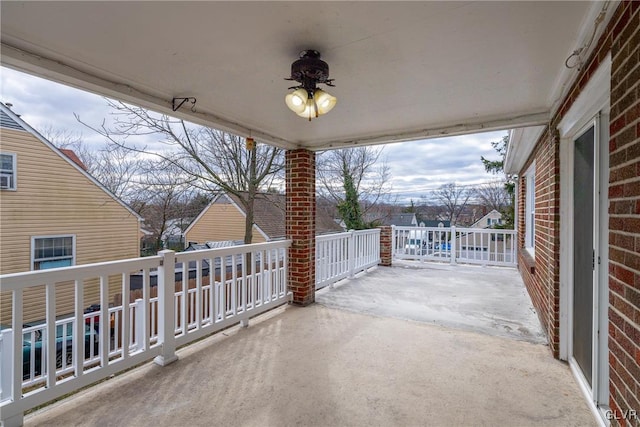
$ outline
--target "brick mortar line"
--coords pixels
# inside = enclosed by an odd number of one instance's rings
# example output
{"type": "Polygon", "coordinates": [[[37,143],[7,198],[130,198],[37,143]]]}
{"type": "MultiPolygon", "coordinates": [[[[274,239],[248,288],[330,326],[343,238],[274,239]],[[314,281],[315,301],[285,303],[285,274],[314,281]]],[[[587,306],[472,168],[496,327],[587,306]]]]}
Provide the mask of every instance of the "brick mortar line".
{"type": "MultiPolygon", "coordinates": [[[[609,167],[610,171],[615,171],[621,168],[640,163],[640,158],[637,157],[632,159],[618,165],[609,167]]],[[[640,178],[639,176],[635,176],[637,177],[629,178],[630,179],[636,179],[640,178]]],[[[626,146],[624,146],[620,148],[623,149],[629,148],[626,146]]],[[[637,124],[632,125],[635,127],[637,124]]],[[[613,154],[617,154],[615,153],[610,153],[613,154]]],[[[630,145],[632,144],[627,144],[630,145]]],[[[619,181],[614,181],[617,182],[619,181]]]]}
{"type": "MultiPolygon", "coordinates": [[[[615,265],[615,266],[624,267],[625,269],[630,271],[636,274],[640,275],[640,271],[634,269],[629,267],[628,266],[615,261],[609,260],[609,263],[615,265]]],[[[623,282],[618,279],[611,273],[609,273],[609,277],[627,286],[629,286],[629,285],[623,282]]],[[[636,254],[636,252],[631,252],[624,249],[616,246],[615,248],[623,252],[626,252],[636,254]]]]}
{"type": "MultiPolygon", "coordinates": [[[[626,73],[624,78],[614,87],[611,87],[611,93],[617,89],[624,83],[626,78],[628,77],[640,67],[640,62],[630,70],[626,73]]],[[[614,71],[620,72],[625,66],[628,61],[632,59],[633,56],[637,54],[638,47],[632,52],[627,55],[627,59],[623,63],[619,65],[617,70],[614,71]]],[[[624,98],[623,97],[630,92],[628,91],[623,94],[620,98],[624,98]]],[[[611,78],[613,78],[615,74],[613,71],[611,74],[611,78]]]]}
{"type": "MultiPolygon", "coordinates": [[[[609,229],[610,233],[614,233],[623,235],[629,237],[640,237],[640,231],[635,233],[621,230],[610,230],[609,229]]],[[[614,244],[610,241],[609,243],[612,244],[614,244]]]]}
{"type": "Polygon", "coordinates": [[[621,184],[633,183],[636,182],[640,181],[640,176],[635,176],[637,177],[628,178],[623,180],[611,182],[609,182],[609,187],[614,186],[621,184]]]}
{"type": "MultiPolygon", "coordinates": [[[[609,140],[617,138],[621,134],[631,129],[636,127],[640,118],[638,118],[628,123],[622,128],[618,130],[613,134],[609,135],[609,140]]],[[[611,155],[616,154],[620,149],[625,148],[630,144],[622,146],[613,151],[608,152],[611,155]]],[[[619,117],[628,112],[628,110],[632,109],[637,106],[635,104],[640,104],[640,100],[631,106],[623,113],[621,113],[619,117]]],[[[611,119],[611,122],[615,122],[616,120],[611,119]]]]}
{"type": "MultiPolygon", "coordinates": [[[[617,342],[623,353],[627,356],[635,363],[635,356],[629,355],[629,354],[626,350],[619,342],[615,340],[615,337],[611,337],[609,334],[609,338],[617,342]]],[[[615,329],[619,331],[631,342],[633,346],[640,349],[640,347],[636,346],[633,340],[629,337],[627,335],[624,331],[619,328],[618,328],[613,324],[615,329]]],[[[624,367],[624,363],[619,363],[619,365],[624,367]]],[[[635,381],[640,384],[640,378],[635,381]]],[[[633,379],[633,375],[630,374],[630,375],[633,379]]],[[[615,358],[615,353],[614,356],[615,358]]]]}
{"type": "MultiPolygon", "coordinates": [[[[611,212],[608,214],[610,218],[619,219],[631,219],[638,218],[638,214],[634,213],[613,213],[611,212]]],[[[614,200],[610,200],[610,204],[615,203],[622,203],[626,202],[637,203],[640,199],[638,195],[633,197],[627,198],[614,200]]],[[[608,231],[616,232],[621,231],[625,230],[611,229],[608,231]]],[[[627,205],[627,209],[634,207],[631,205],[627,205]]],[[[636,236],[640,236],[640,231],[636,232],[636,236]]]]}

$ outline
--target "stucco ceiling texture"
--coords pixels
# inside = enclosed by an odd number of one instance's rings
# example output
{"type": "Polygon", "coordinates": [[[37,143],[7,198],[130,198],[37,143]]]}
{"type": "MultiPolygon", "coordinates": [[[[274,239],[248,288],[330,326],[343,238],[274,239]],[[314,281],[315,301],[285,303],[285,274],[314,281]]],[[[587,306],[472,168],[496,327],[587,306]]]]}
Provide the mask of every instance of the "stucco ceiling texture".
{"type": "Polygon", "coordinates": [[[197,97],[194,113],[187,104],[177,112],[178,116],[285,147],[319,149],[369,143],[379,143],[540,123],[552,106],[566,58],[577,47],[579,33],[593,5],[587,2],[129,2],[1,2],[2,64],[165,112],[171,112],[172,97],[197,97]],[[327,90],[339,99],[332,112],[310,122],[293,114],[284,104],[290,66],[303,49],[317,49],[328,64],[336,86],[327,90]]]}

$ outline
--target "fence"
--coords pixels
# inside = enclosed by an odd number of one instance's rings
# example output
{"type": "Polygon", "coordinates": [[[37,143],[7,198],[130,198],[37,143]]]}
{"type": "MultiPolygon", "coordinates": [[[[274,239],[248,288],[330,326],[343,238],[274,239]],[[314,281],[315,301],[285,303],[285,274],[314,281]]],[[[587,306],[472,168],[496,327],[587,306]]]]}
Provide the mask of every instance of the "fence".
{"type": "Polygon", "coordinates": [[[176,359],[175,348],[239,322],[246,327],[249,318],[288,301],[287,282],[289,241],[275,242],[178,253],[171,251],[160,252],[157,256],[0,276],[3,292],[11,292],[13,313],[11,328],[0,332],[0,400],[1,420],[4,426],[21,425],[24,411],[155,357],[156,364],[164,365],[176,359]],[[44,324],[23,327],[23,293],[25,289],[41,286],[46,290],[46,319],[44,324]],[[74,316],[56,319],[56,285],[66,282],[74,283],[74,316]],[[100,310],[84,314],[84,291],[87,284],[97,280],[100,288],[100,310]],[[121,304],[109,308],[108,290],[117,276],[122,291],[121,304]],[[141,275],[140,299],[130,300],[131,276],[141,275]],[[158,285],[152,288],[152,275],[158,285]]]}
{"type": "Polygon", "coordinates": [[[380,229],[371,229],[316,236],[316,290],[332,284],[347,277],[352,277],[356,274],[378,264],[380,260],[380,229]]]}
{"type": "Polygon", "coordinates": [[[393,226],[392,248],[394,258],[399,259],[444,261],[454,263],[472,263],[485,265],[516,266],[516,230],[496,229],[460,228],[453,226],[449,228],[437,227],[401,227],[393,226]]]}

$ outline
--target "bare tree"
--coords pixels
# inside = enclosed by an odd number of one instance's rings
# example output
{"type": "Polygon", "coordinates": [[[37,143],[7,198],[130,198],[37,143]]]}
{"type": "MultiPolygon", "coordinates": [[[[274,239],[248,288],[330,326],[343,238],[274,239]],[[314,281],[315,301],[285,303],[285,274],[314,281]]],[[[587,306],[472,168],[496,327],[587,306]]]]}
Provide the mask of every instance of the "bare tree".
{"type": "Polygon", "coordinates": [[[499,212],[502,212],[505,207],[509,205],[510,201],[510,196],[505,187],[505,181],[496,180],[481,185],[476,188],[475,191],[476,196],[482,204],[490,209],[494,209],[499,212]]]}
{"type": "Polygon", "coordinates": [[[457,222],[458,218],[466,206],[473,192],[464,186],[460,186],[454,183],[448,183],[433,191],[433,198],[442,206],[444,219],[449,220],[453,226],[457,222]]]}
{"type": "Polygon", "coordinates": [[[187,203],[193,196],[194,191],[192,187],[185,185],[186,180],[174,166],[164,164],[164,162],[151,159],[147,159],[141,163],[140,173],[137,178],[138,190],[136,199],[132,202],[134,209],[145,218],[145,227],[153,233],[156,248],[167,246],[163,240],[172,220],[181,218],[186,210],[187,203]]]}
{"type": "Polygon", "coordinates": [[[278,180],[284,167],[283,153],[281,149],[263,144],[248,144],[245,138],[217,130],[194,125],[165,115],[156,114],[142,108],[115,101],[107,100],[113,111],[115,125],[110,129],[103,123],[99,128],[84,124],[117,145],[127,150],[144,155],[151,154],[162,160],[164,165],[172,167],[183,179],[182,184],[187,184],[203,191],[216,193],[221,190],[236,196],[246,212],[245,225],[245,243],[251,243],[253,234],[255,194],[259,191],[266,190],[278,180]],[[130,136],[157,137],[161,147],[153,150],[146,146],[139,146],[132,142],[130,136]]]}
{"type": "Polygon", "coordinates": [[[319,196],[332,200],[337,204],[339,212],[348,228],[362,228],[366,226],[366,214],[389,197],[391,188],[390,179],[390,169],[381,156],[383,149],[371,147],[358,147],[327,151],[322,153],[318,157],[317,171],[318,189],[319,196]]]}

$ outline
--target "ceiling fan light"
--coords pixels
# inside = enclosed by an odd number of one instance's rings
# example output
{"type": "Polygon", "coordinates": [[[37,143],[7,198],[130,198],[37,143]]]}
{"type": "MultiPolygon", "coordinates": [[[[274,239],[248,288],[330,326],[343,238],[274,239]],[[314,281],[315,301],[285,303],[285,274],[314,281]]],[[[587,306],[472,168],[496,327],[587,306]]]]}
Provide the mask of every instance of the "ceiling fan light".
{"type": "Polygon", "coordinates": [[[285,102],[288,108],[297,114],[299,114],[305,110],[308,99],[308,93],[304,88],[300,88],[288,94],[285,97],[285,102]]]}
{"type": "Polygon", "coordinates": [[[326,92],[320,89],[316,89],[314,96],[315,101],[317,105],[317,113],[320,115],[326,114],[334,108],[337,102],[337,98],[326,92]]]}
{"type": "Polygon", "coordinates": [[[310,121],[313,118],[317,117],[317,113],[315,104],[313,98],[308,98],[305,104],[304,103],[304,108],[301,112],[297,112],[297,115],[301,117],[306,118],[310,121]]]}

